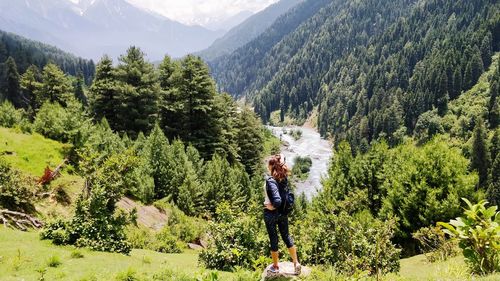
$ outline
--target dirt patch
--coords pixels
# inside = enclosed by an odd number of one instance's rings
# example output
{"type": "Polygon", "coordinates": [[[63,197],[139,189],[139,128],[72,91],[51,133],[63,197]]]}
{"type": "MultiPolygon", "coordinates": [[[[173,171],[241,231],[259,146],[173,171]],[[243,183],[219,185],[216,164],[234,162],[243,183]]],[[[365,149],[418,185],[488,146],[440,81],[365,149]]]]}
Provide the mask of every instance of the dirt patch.
{"type": "Polygon", "coordinates": [[[117,204],[118,207],[126,211],[131,211],[135,208],[137,211],[137,222],[138,224],[154,230],[159,230],[163,228],[168,222],[168,216],[157,208],[153,206],[143,206],[136,202],[128,198],[122,198],[117,204]]]}

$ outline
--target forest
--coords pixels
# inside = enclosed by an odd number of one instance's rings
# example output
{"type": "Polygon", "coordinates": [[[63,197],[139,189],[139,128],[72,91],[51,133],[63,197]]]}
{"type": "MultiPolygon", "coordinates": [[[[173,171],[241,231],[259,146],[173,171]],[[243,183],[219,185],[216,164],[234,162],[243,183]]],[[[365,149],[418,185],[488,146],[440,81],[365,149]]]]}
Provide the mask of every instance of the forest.
{"type": "MultiPolygon", "coordinates": [[[[500,4],[495,1],[429,0],[366,1],[306,0],[279,17],[264,33],[227,55],[206,62],[194,54],[179,58],[166,57],[153,65],[139,47],[132,46],[116,60],[105,55],[95,64],[52,47],[2,32],[0,38],[0,223],[17,232],[0,232],[0,237],[35,234],[25,242],[57,252],[71,250],[62,258],[54,254],[43,260],[24,258],[19,245],[0,256],[0,279],[27,274],[35,280],[69,279],[82,280],[259,280],[261,271],[270,263],[268,238],[262,217],[264,163],[268,156],[279,152],[283,144],[265,127],[274,113],[282,121],[287,117],[299,125],[313,118],[321,135],[330,140],[335,150],[318,194],[311,201],[299,193],[290,220],[301,263],[313,268],[311,275],[299,280],[497,280],[500,273],[500,153],[500,4]],[[121,266],[111,275],[97,272],[94,264],[63,276],[55,271],[78,261],[92,260],[101,252],[121,254],[103,260],[138,259],[134,268],[121,266]],[[189,269],[165,265],[157,261],[171,256],[180,264],[186,256],[195,256],[189,269]],[[147,222],[146,208],[157,217],[147,222]],[[417,266],[407,264],[423,258],[417,266]],[[451,264],[452,268],[444,271],[441,266],[451,264]],[[408,267],[418,274],[409,276],[408,267]]],[[[291,182],[305,178],[312,164],[311,157],[297,157],[291,182]]],[[[300,139],[299,131],[290,133],[300,139]]]]}

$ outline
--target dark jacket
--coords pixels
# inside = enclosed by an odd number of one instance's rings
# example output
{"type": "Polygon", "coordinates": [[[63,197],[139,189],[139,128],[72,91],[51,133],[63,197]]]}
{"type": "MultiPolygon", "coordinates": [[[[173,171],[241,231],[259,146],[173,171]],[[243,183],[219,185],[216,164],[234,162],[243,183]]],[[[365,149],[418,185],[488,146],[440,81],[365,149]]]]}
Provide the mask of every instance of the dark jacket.
{"type": "Polygon", "coordinates": [[[285,189],[288,183],[286,178],[282,181],[281,182],[277,182],[273,177],[268,177],[266,180],[266,188],[267,194],[274,208],[278,210],[282,205],[282,198],[285,198],[286,194],[285,195],[286,191],[285,189]]]}

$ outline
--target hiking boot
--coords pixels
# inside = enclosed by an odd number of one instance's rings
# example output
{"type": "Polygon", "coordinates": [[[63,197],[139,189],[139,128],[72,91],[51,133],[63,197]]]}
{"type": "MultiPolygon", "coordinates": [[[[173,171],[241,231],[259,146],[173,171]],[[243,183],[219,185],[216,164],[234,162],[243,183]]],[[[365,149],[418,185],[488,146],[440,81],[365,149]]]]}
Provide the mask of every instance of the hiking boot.
{"type": "Polygon", "coordinates": [[[270,277],[278,275],[280,273],[279,268],[280,267],[274,267],[274,265],[270,265],[272,266],[268,267],[267,272],[270,277]]]}
{"type": "Polygon", "coordinates": [[[301,270],[302,268],[300,264],[298,262],[295,266],[295,275],[299,275],[301,274],[301,270]]]}

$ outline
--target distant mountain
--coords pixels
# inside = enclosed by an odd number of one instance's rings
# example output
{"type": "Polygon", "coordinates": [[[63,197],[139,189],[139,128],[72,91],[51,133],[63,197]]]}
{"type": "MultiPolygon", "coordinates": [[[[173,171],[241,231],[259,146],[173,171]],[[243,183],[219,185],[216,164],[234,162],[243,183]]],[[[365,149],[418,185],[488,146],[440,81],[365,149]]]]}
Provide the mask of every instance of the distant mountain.
{"type": "Polygon", "coordinates": [[[125,52],[126,48],[132,45],[140,46],[152,60],[160,59],[166,54],[177,57],[200,50],[208,46],[217,38],[222,35],[224,31],[212,31],[199,26],[188,26],[168,19],[160,15],[142,9],[132,5],[124,0],[82,0],[76,3],[66,0],[26,0],[20,1],[0,0],[0,28],[29,38],[54,45],[82,56],[98,59],[105,53],[115,57],[125,52]]]}
{"type": "Polygon", "coordinates": [[[233,16],[226,19],[215,21],[214,21],[203,26],[211,30],[223,30],[227,32],[228,31],[240,24],[246,20],[254,14],[252,11],[249,11],[245,10],[240,12],[233,16]]]}
{"type": "Polygon", "coordinates": [[[223,55],[228,54],[240,47],[251,41],[258,36],[274,23],[277,18],[304,0],[282,0],[272,5],[250,17],[240,24],[228,31],[224,36],[217,40],[208,48],[198,54],[208,61],[213,60],[223,55]]]}

